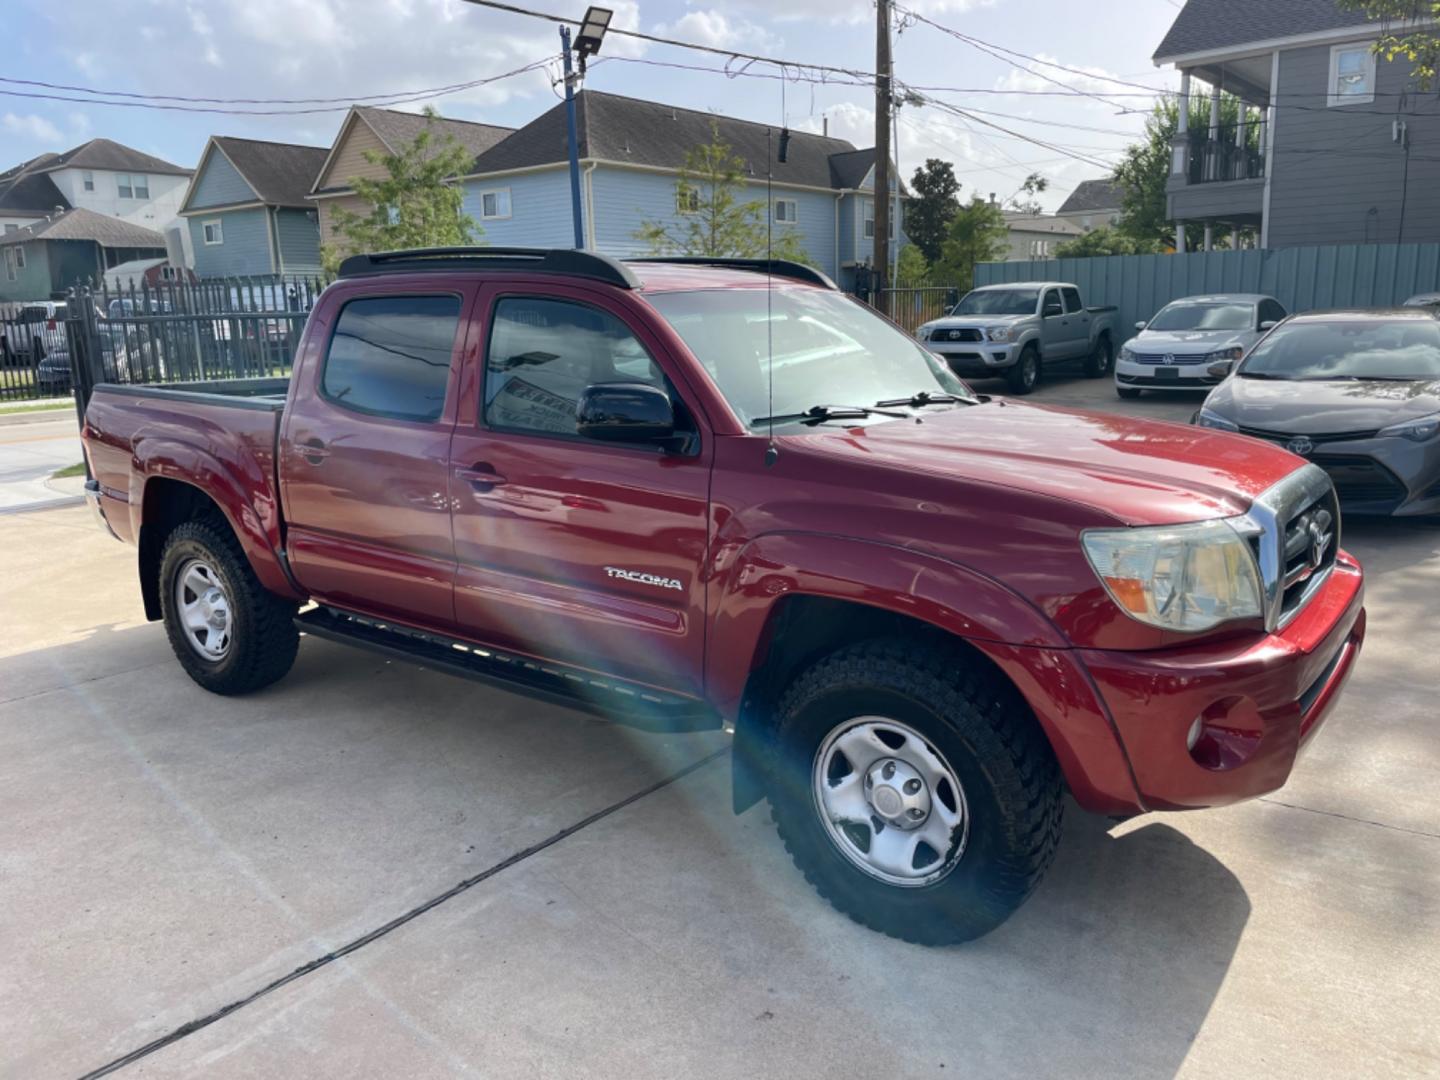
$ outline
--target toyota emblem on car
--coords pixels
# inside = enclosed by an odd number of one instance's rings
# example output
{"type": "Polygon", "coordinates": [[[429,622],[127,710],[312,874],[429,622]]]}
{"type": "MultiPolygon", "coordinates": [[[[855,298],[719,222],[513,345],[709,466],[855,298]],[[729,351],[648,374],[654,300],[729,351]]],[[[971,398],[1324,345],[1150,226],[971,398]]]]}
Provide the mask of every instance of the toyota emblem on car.
{"type": "Polygon", "coordinates": [[[1285,445],[1286,449],[1295,454],[1302,456],[1308,456],[1314,448],[1314,443],[1309,437],[1301,436],[1289,440],[1285,445]]]}

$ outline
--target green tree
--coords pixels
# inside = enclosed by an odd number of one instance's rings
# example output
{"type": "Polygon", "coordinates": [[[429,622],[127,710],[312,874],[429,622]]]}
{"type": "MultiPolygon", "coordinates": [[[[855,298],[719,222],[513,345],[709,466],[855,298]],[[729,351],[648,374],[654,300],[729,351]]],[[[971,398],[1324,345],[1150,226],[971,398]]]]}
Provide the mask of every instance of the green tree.
{"type": "Polygon", "coordinates": [[[767,230],[768,214],[765,200],[745,200],[746,189],[745,162],[721,139],[716,122],[711,124],[711,141],[688,150],[674,187],[676,212],[673,217],[644,221],[634,237],[647,245],[652,254],[755,258],[768,256],[808,263],[810,259],[794,226],[774,222],[767,230]]]}
{"type": "MultiPolygon", "coordinates": [[[[482,231],[477,222],[463,211],[463,189],[447,180],[467,172],[474,157],[451,135],[436,133],[432,124],[439,116],[433,108],[425,109],[426,125],[410,143],[391,155],[366,150],[365,159],[386,169],[384,179],[349,178],[348,182],[356,194],[371,206],[370,213],[361,215],[338,207],[334,213],[334,225],[346,251],[381,251],[443,246],[459,246],[476,243],[482,231]]],[[[326,244],[322,251],[322,261],[333,273],[343,252],[326,244]]]]}
{"type": "Polygon", "coordinates": [[[930,265],[916,244],[911,243],[901,247],[898,255],[895,287],[906,287],[925,283],[930,275],[930,265]]]}
{"type": "MultiPolygon", "coordinates": [[[[1170,174],[1172,140],[1178,129],[1178,101],[1172,97],[1156,102],[1146,122],[1145,133],[1140,141],[1129,146],[1114,170],[1113,177],[1122,191],[1122,204],[1118,230],[1146,250],[1157,245],[1163,248],[1174,244],[1175,229],[1167,214],[1165,190],[1170,174]]],[[[1239,99],[1222,94],[1219,137],[1221,141],[1234,141],[1239,115],[1239,99]]],[[[1189,113],[1191,137],[1203,137],[1208,129],[1210,104],[1208,96],[1192,96],[1189,113]]],[[[1203,224],[1188,224],[1187,229],[1187,250],[1194,250],[1203,242],[1203,224]]],[[[1252,149],[1258,149],[1258,128],[1252,124],[1246,134],[1252,149]]]]}
{"type": "Polygon", "coordinates": [[[1008,248],[1008,226],[1000,206],[974,195],[969,203],[960,207],[947,228],[937,269],[943,274],[945,282],[965,292],[973,286],[975,263],[995,261],[1002,259],[1008,248]]]}
{"type": "Polygon", "coordinates": [[[1012,211],[1029,215],[1038,215],[1043,213],[1043,207],[1036,197],[1048,189],[1049,181],[1039,173],[1030,173],[1020,187],[1007,201],[1007,205],[1012,211]]]}
{"type": "Polygon", "coordinates": [[[906,234],[928,264],[934,264],[940,259],[947,228],[960,208],[959,195],[961,187],[949,162],[932,158],[915,170],[910,182],[911,196],[905,203],[904,228],[906,234]]]}
{"type": "Polygon", "coordinates": [[[1383,32],[1373,49],[1387,60],[1403,57],[1411,63],[1411,76],[1422,90],[1429,90],[1437,81],[1437,68],[1440,64],[1440,6],[1440,0],[1339,0],[1339,6],[1382,24],[1383,32]]]}
{"type": "Polygon", "coordinates": [[[1101,227],[1057,245],[1054,258],[1077,258],[1119,255],[1152,254],[1161,251],[1160,246],[1152,240],[1147,242],[1139,241],[1115,228],[1101,227]]]}

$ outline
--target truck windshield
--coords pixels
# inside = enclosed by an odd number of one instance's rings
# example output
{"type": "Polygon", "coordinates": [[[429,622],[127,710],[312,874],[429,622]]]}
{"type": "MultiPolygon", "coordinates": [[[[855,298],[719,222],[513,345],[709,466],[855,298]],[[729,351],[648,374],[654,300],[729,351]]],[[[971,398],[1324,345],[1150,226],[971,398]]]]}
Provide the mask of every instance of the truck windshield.
{"type": "Polygon", "coordinates": [[[1306,380],[1440,380],[1440,323],[1428,319],[1358,320],[1327,322],[1299,322],[1278,328],[1251,351],[1237,373],[1240,377],[1306,380]]]}
{"type": "Polygon", "coordinates": [[[777,287],[771,290],[748,288],[657,293],[646,298],[677,331],[747,426],[763,417],[799,414],[821,405],[872,406],[881,401],[910,398],[921,392],[952,395],[964,402],[976,401],[972,393],[938,358],[857,301],[829,290],[777,287]]]}
{"type": "Polygon", "coordinates": [[[1252,329],[1255,324],[1255,308],[1253,304],[1212,302],[1192,303],[1172,303],[1161,310],[1145,329],[1157,331],[1234,331],[1252,329]]]}
{"type": "Polygon", "coordinates": [[[990,289],[971,291],[952,309],[951,315],[1032,315],[1036,313],[1039,294],[1039,289],[990,289]]]}

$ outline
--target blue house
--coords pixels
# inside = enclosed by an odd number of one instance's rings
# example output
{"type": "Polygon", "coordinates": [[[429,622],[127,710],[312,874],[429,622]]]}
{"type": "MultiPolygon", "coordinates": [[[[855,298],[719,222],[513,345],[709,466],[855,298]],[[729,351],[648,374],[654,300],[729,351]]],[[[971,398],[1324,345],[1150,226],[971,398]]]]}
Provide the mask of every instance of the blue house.
{"type": "Polygon", "coordinates": [[[317,273],[321,270],[319,215],[307,196],[326,159],[328,149],[214,135],[206,146],[180,214],[186,219],[193,246],[196,275],[202,278],[233,276],[300,275],[317,273]]]}
{"type": "MultiPolygon", "coordinates": [[[[649,254],[649,246],[636,235],[646,223],[679,224],[688,208],[677,204],[676,179],[688,150],[713,141],[712,127],[744,164],[747,188],[744,198],[766,204],[766,163],[771,171],[769,206],[775,231],[795,231],[812,263],[846,287],[853,285],[856,268],[874,260],[873,149],[858,149],[846,140],[799,131],[790,132],[784,162],[779,160],[780,132],[777,127],[585,89],[576,96],[577,124],[586,248],[619,257],[649,254]]],[[[472,173],[462,178],[466,211],[481,224],[488,245],[574,246],[565,110],[562,103],[478,155],[472,173]]],[[[907,243],[902,234],[891,243],[907,243]]]]}

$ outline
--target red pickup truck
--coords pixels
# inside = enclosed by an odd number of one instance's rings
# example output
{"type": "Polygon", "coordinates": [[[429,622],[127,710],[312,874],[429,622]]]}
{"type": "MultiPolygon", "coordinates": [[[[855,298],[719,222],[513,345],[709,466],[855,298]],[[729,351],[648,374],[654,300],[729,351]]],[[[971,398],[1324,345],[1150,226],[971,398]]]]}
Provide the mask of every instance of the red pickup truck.
{"type": "Polygon", "coordinates": [[[1339,511],[1326,474],[1277,447],[1214,431],[977,396],[932,353],[810,269],[771,260],[616,260],[583,252],[476,248],[351,257],[312,311],[289,382],[96,388],[83,430],[94,506],[115,536],[135,544],[146,615],[164,621],[178,662],[206,690],[234,695],[272,684],[292,666],[301,633],[344,641],[655,729],[733,729],[735,812],[766,796],[796,865],[836,907],[867,925],[917,943],[972,939],[999,924],[1032,892],[1056,850],[1065,791],[1085,810],[1113,816],[1224,804],[1278,789],[1350,676],[1365,631],[1361,566],[1339,547],[1339,511]]]}

